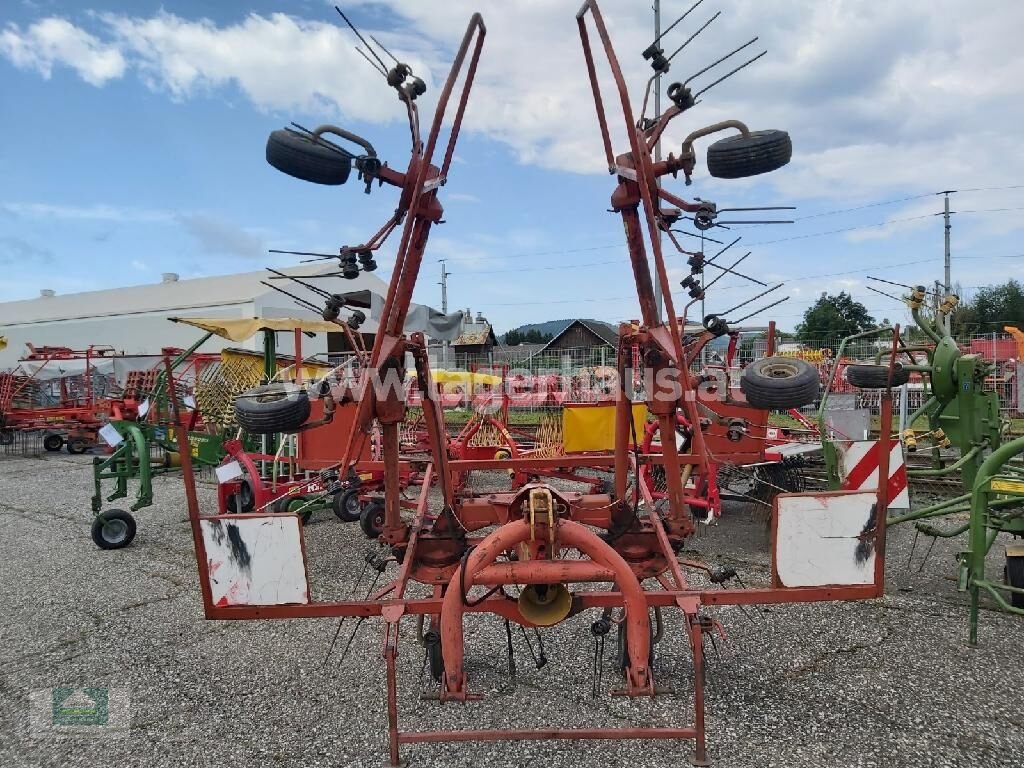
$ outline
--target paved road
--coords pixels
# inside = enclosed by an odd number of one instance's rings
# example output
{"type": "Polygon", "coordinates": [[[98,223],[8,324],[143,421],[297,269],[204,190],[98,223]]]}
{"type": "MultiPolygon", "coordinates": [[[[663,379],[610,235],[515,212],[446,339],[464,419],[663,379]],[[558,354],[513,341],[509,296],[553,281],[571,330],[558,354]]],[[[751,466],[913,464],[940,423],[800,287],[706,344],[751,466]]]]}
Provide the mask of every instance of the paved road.
{"type": "MultiPolygon", "coordinates": [[[[0,609],[0,766],[62,768],[121,766],[384,766],[386,734],[378,625],[364,623],[343,662],[338,659],[348,628],[327,664],[323,660],[338,622],[331,620],[220,623],[203,621],[180,481],[159,479],[155,506],[140,513],[138,538],[128,549],[106,553],[95,548],[88,535],[89,458],[60,456],[39,460],[0,459],[0,609]],[[130,729],[123,738],[54,737],[32,723],[31,694],[41,690],[45,705],[54,686],[107,688],[130,697],[130,729]]],[[[708,723],[711,758],[721,768],[1016,766],[1024,765],[1024,621],[985,611],[980,649],[965,648],[966,613],[953,582],[955,542],[939,542],[922,571],[905,569],[911,532],[896,530],[890,536],[889,594],[880,602],[718,610],[731,642],[709,658],[708,723]]],[[[422,657],[407,623],[400,660],[400,718],[406,728],[681,723],[691,716],[688,650],[677,618],[671,614],[656,659],[656,677],[677,691],[650,702],[591,696],[594,647],[587,615],[542,633],[548,665],[536,670],[521,635],[515,638],[518,677],[514,688],[508,677],[503,624],[477,615],[467,619],[467,672],[485,700],[462,707],[420,700],[422,657]]],[[[687,743],[541,743],[414,746],[402,750],[412,766],[686,766],[687,743]]],[[[359,575],[366,543],[356,527],[323,515],[306,529],[314,590],[319,597],[346,595],[359,575]]],[[[749,584],[765,580],[768,563],[763,525],[736,509],[719,526],[693,541],[702,556],[737,568],[749,584]]],[[[617,682],[609,661],[602,682],[606,690],[617,682]]],[[[213,504],[212,490],[203,488],[202,502],[213,504]]]]}

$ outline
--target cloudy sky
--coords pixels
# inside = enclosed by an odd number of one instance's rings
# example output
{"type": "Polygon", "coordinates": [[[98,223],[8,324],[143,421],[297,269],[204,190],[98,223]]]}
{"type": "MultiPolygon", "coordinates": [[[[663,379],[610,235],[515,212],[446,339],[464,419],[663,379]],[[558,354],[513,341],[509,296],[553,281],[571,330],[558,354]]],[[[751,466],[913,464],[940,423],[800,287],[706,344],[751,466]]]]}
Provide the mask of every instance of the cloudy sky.
{"type": "MultiPolygon", "coordinates": [[[[244,271],[297,261],[268,254],[266,249],[329,250],[363,241],[389,216],[396,202],[395,190],[312,186],[275,172],[262,159],[267,132],[289,123],[338,123],[371,139],[382,157],[399,167],[407,161],[408,133],[400,103],[353,47],[354,40],[329,3],[313,0],[222,2],[214,0],[98,0],[87,2],[5,0],[0,6],[0,263],[5,271],[0,300],[32,297],[45,287],[62,293],[158,281],[161,272],[176,271],[187,277],[244,271]]],[[[744,271],[783,286],[790,300],[769,314],[790,329],[820,292],[851,291],[879,319],[904,320],[899,304],[866,289],[868,275],[914,284],[942,277],[942,190],[953,188],[953,278],[964,294],[1024,272],[1024,154],[1018,145],[1024,108],[1024,2],[980,0],[969,11],[953,0],[707,0],[664,41],[673,50],[718,10],[723,13],[674,60],[667,82],[683,79],[756,34],[767,56],[712,91],[667,132],[664,151],[676,150],[688,131],[727,117],[792,133],[794,162],[773,174],[739,182],[710,179],[700,160],[692,187],[670,180],[671,190],[727,206],[794,205],[796,224],[716,230],[718,240],[743,234],[744,271]]],[[[574,17],[580,0],[345,0],[353,20],[413,67],[429,86],[420,108],[429,114],[472,10],[483,12],[488,28],[484,54],[449,183],[441,192],[447,221],[433,232],[416,300],[439,305],[439,258],[449,259],[451,305],[485,312],[500,332],[523,322],[579,316],[616,321],[636,316],[636,301],[618,217],[607,212],[613,181],[606,172],[574,17]]],[[[652,39],[653,17],[648,0],[602,0],[636,110],[649,72],[639,53],[652,39]]],[[[727,309],[758,290],[732,276],[711,289],[707,310],[727,309]]],[[[662,0],[666,22],[694,0],[662,0]]],[[[669,256],[677,281],[684,258],[669,256]]],[[[385,278],[391,259],[380,258],[385,278]]]]}

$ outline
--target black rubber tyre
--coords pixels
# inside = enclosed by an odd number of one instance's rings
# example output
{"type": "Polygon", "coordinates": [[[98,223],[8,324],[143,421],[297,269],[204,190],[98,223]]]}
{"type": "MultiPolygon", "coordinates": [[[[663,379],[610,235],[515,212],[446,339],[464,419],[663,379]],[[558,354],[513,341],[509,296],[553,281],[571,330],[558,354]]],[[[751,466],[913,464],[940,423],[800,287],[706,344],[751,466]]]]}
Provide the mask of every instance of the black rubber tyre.
{"type": "Polygon", "coordinates": [[[353,155],[347,152],[323,143],[316,143],[309,137],[281,129],[274,131],[269,135],[266,146],[266,160],[273,167],[286,174],[305,181],[326,185],[341,185],[346,182],[351,172],[353,155]]]}
{"type": "Polygon", "coordinates": [[[332,509],[335,515],[343,522],[359,522],[363,506],[359,497],[360,489],[356,488],[351,488],[335,494],[332,500],[332,509]]]}
{"type": "Polygon", "coordinates": [[[303,524],[307,523],[311,518],[313,510],[311,506],[305,506],[300,513],[298,510],[309,501],[308,497],[302,496],[287,495],[275,500],[270,507],[272,513],[279,514],[283,514],[298,513],[302,520],[303,524]]]}
{"type": "MultiPolygon", "coordinates": [[[[1007,585],[1012,587],[1024,589],[1024,556],[1011,556],[1007,553],[1004,575],[1004,580],[1007,585]]],[[[1010,603],[1014,608],[1024,608],[1024,594],[1018,593],[1009,593],[1010,603]]]]}
{"type": "Polygon", "coordinates": [[[69,454],[76,455],[84,454],[89,448],[89,442],[83,438],[79,437],[71,437],[66,444],[66,449],[69,454]]]}
{"type": "Polygon", "coordinates": [[[240,427],[253,434],[268,434],[293,432],[308,420],[311,408],[307,391],[301,387],[288,383],[272,383],[256,387],[238,396],[235,401],[235,416],[240,427]]]}
{"type": "Polygon", "coordinates": [[[43,446],[46,451],[51,452],[57,452],[64,446],[64,437],[58,434],[48,434],[43,441],[43,446]]]}
{"type": "Polygon", "coordinates": [[[820,381],[817,369],[809,363],[798,358],[776,356],[756,360],[747,366],[740,381],[740,387],[750,405],[756,408],[775,410],[782,410],[801,407],[814,402],[818,397],[820,381]]]}
{"type": "Polygon", "coordinates": [[[383,532],[385,511],[383,502],[377,499],[373,499],[364,504],[359,520],[361,529],[368,538],[376,541],[383,532]]]}
{"type": "Polygon", "coordinates": [[[100,513],[95,517],[91,527],[91,538],[99,548],[106,550],[120,549],[129,545],[135,537],[136,531],[136,523],[131,514],[122,510],[113,509],[100,513]]]}
{"type": "MultiPolygon", "coordinates": [[[[887,387],[889,368],[883,365],[848,365],[845,370],[847,379],[852,386],[863,389],[879,389],[887,387]]],[[[910,373],[897,363],[893,368],[892,386],[901,386],[909,381],[910,373]]]]}
{"type": "Polygon", "coordinates": [[[710,145],[707,151],[707,168],[710,175],[717,178],[729,179],[750,177],[774,171],[788,164],[792,156],[792,142],[788,133],[781,130],[752,131],[747,138],[740,134],[721,139],[710,145]]]}
{"type": "Polygon", "coordinates": [[[251,485],[248,480],[241,481],[238,493],[241,501],[241,509],[243,513],[248,513],[253,510],[255,503],[255,496],[251,485]]]}
{"type": "Polygon", "coordinates": [[[13,430],[0,430],[0,446],[8,446],[14,443],[15,437],[13,430]]]}
{"type": "Polygon", "coordinates": [[[444,673],[444,667],[441,636],[436,629],[430,629],[425,633],[424,638],[425,651],[427,656],[431,678],[434,682],[440,682],[444,673]]]}

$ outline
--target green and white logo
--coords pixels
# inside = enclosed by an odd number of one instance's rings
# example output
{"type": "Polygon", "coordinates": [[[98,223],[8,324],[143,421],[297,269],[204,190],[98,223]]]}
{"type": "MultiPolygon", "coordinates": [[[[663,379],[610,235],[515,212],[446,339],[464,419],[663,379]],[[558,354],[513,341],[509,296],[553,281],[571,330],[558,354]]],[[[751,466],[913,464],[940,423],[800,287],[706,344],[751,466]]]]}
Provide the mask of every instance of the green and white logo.
{"type": "Polygon", "coordinates": [[[103,726],[109,724],[109,707],[108,692],[106,688],[54,688],[52,694],[52,716],[54,725],[63,726],[103,726]]]}
{"type": "Polygon", "coordinates": [[[29,733],[36,738],[49,738],[67,736],[80,737],[94,736],[107,739],[126,737],[131,726],[130,691],[126,688],[88,687],[61,687],[31,691],[29,695],[29,733]]]}

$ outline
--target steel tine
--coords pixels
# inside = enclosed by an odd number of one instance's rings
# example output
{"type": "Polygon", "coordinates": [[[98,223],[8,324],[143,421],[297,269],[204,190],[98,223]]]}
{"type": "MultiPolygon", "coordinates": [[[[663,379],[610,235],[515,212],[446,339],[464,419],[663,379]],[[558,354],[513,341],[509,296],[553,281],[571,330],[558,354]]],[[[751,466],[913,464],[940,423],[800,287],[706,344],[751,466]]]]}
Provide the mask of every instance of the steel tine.
{"type": "Polygon", "coordinates": [[[299,305],[317,312],[321,312],[321,309],[312,303],[298,297],[293,294],[265,281],[260,281],[261,283],[272,289],[290,297],[299,305]]]}
{"type": "Polygon", "coordinates": [[[766,50],[724,75],[693,95],[694,99],[710,90],[712,88],[740,71],[753,63],[767,54],[767,50],[766,50]]]}
{"type": "Polygon", "coordinates": [[[728,244],[717,253],[710,259],[705,262],[707,264],[711,264],[720,256],[727,250],[737,243],[742,239],[742,236],[737,236],[737,238],[728,244]]]}
{"type": "Polygon", "coordinates": [[[792,220],[732,220],[722,223],[716,223],[716,226],[724,226],[724,224],[733,225],[758,225],[781,224],[791,224],[796,223],[792,220]]]}
{"type": "Polygon", "coordinates": [[[720,16],[722,12],[718,11],[702,26],[699,28],[670,55],[667,60],[670,62],[681,51],[694,39],[710,25],[714,21],[720,16]]]}
{"type": "Polygon", "coordinates": [[[784,285],[784,283],[780,283],[765,291],[727,310],[717,313],[720,317],[726,317],[730,313],[735,311],[778,289],[784,285]]]}
{"type": "Polygon", "coordinates": [[[662,32],[659,36],[655,38],[651,45],[655,45],[682,21],[693,11],[699,6],[701,5],[704,0],[698,0],[693,5],[664,30],[662,32]]]}
{"type": "Polygon", "coordinates": [[[335,9],[354,33],[375,58],[382,68],[386,71],[387,67],[384,62],[369,45],[359,31],[340,8],[336,4],[335,9]]]}
{"type": "Polygon", "coordinates": [[[776,306],[789,300],[791,297],[787,296],[787,297],[768,305],[739,319],[730,321],[730,323],[735,324],[739,323],[776,306]]]}
{"type": "Polygon", "coordinates": [[[389,49],[382,44],[373,34],[369,35],[371,40],[387,54],[396,64],[400,64],[399,60],[391,53],[389,49]]]}
{"type": "MultiPolygon", "coordinates": [[[[704,286],[704,292],[725,276],[726,272],[724,272],[718,276],[704,286]]],[[[752,251],[748,251],[748,252],[735,261],[729,268],[730,269],[734,268],[751,255],[752,251]]]]}
{"type": "MultiPolygon", "coordinates": [[[[766,286],[768,284],[764,282],[746,274],[718,264],[710,264],[710,266],[736,276],[747,280],[759,285],[766,286]]],[[[705,266],[709,266],[706,263],[705,266]]]]}
{"type": "Polygon", "coordinates": [[[717,244],[722,244],[722,241],[717,240],[713,238],[708,237],[703,234],[697,234],[689,232],[684,230],[676,229],[670,229],[670,231],[678,234],[682,234],[688,236],[696,238],[700,238],[709,242],[717,244]]]}
{"type": "Polygon", "coordinates": [[[690,76],[682,83],[685,88],[692,80],[716,66],[742,50],[748,47],[759,39],[756,35],[754,38],[725,55],[714,62],[690,76]]]}
{"type": "Polygon", "coordinates": [[[358,46],[355,46],[356,52],[360,54],[375,70],[381,74],[386,78],[387,74],[385,70],[368,56],[365,51],[358,46]]]}
{"type": "Polygon", "coordinates": [[[796,210],[796,206],[756,206],[754,207],[738,207],[718,208],[716,212],[720,213],[724,211],[731,212],[763,211],[776,210],[796,210]]]}
{"type": "Polygon", "coordinates": [[[274,249],[268,249],[268,253],[274,253],[290,255],[297,255],[312,256],[323,259],[332,258],[338,258],[338,254],[326,254],[315,252],[304,252],[288,250],[274,249]]]}

